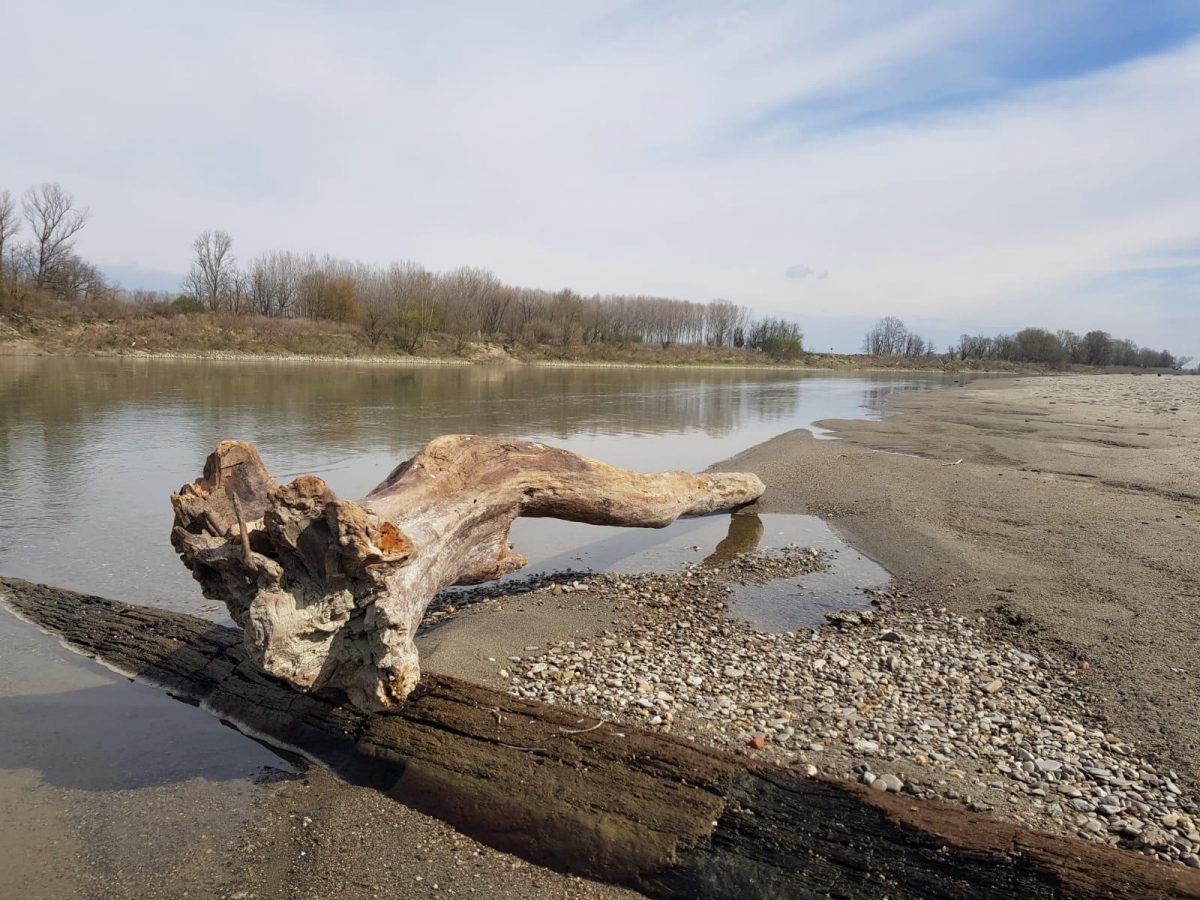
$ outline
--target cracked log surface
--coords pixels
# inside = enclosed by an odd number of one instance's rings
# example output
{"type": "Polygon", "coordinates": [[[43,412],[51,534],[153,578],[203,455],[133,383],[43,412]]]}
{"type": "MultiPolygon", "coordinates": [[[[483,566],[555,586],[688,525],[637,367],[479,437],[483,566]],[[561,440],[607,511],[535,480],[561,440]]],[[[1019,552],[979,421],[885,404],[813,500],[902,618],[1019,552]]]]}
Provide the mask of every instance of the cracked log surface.
{"type": "Polygon", "coordinates": [[[448,435],[433,440],[360,501],[339,500],[321,478],[307,474],[286,485],[276,484],[251,443],[226,440],[208,457],[201,477],[171,496],[175,517],[171,542],[208,597],[223,602],[244,633],[247,655],[266,671],[300,690],[342,694],[358,708],[376,712],[396,707],[416,688],[421,671],[413,637],[432,598],[444,587],[495,580],[527,563],[509,544],[509,530],[516,517],[549,517],[601,525],[664,527],[682,516],[699,516],[748,504],[763,494],[764,484],[753,474],[636,473],[535,442],[448,435]]]}
{"type": "Polygon", "coordinates": [[[371,785],[493,846],[560,870],[634,887],[654,897],[779,898],[826,896],[880,898],[1200,897],[1200,874],[1108,847],[1042,834],[932,801],[870,791],[854,784],[796,777],[788,771],[711,751],[667,735],[639,733],[584,719],[569,711],[516,699],[486,688],[428,673],[406,703],[393,713],[373,715],[291,687],[265,674],[247,656],[239,632],[196,617],[126,604],[10,579],[0,579],[0,603],[88,656],[160,686],[255,734],[295,749],[360,784],[371,785]]]}

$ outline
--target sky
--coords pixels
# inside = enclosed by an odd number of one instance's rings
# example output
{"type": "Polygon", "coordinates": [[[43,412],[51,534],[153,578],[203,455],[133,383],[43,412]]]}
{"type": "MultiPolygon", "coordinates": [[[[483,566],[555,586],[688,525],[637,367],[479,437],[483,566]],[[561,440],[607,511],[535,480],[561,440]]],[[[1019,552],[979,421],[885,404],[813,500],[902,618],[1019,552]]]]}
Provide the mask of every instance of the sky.
{"type": "Polygon", "coordinates": [[[270,249],[309,251],[371,262],[411,259],[435,269],[485,265],[506,282],[536,287],[736,301],[802,323],[810,348],[854,351],[875,318],[895,314],[943,347],[960,334],[1040,327],[1104,330],[1200,358],[1200,4],[1194,0],[873,2],[533,2],[416,4],[373,2],[106,3],[2,0],[5,139],[0,140],[0,190],[57,180],[92,211],[77,249],[127,287],[174,287],[189,264],[191,242],[202,229],[226,229],[243,260],[270,249]]]}

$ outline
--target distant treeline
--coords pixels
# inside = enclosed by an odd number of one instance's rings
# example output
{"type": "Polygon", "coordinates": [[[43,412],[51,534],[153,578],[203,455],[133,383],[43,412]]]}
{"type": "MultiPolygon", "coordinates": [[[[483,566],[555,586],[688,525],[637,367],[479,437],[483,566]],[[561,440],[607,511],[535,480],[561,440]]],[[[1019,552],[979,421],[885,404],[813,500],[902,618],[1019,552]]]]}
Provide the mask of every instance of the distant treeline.
{"type": "MultiPolygon", "coordinates": [[[[1043,365],[1058,369],[1074,365],[1183,369],[1191,361],[1191,357],[1177,357],[1168,351],[1141,347],[1129,340],[1114,338],[1105,331],[1093,330],[1081,335],[1068,330],[1051,331],[1031,326],[1013,334],[961,336],[957,344],[950,347],[944,355],[961,360],[990,360],[1043,365]]],[[[901,356],[911,358],[923,358],[937,355],[934,344],[909,331],[901,320],[895,317],[884,317],[864,337],[863,352],[873,356],[901,356]]]]}
{"type": "Polygon", "coordinates": [[[105,283],[98,270],[74,253],[75,238],[89,217],[60,185],[44,184],[26,191],[19,205],[9,192],[0,193],[0,294],[25,296],[35,290],[72,303],[116,297],[158,314],[201,312],[324,320],[360,326],[373,346],[388,345],[412,354],[432,335],[449,336],[456,351],[475,339],[556,346],[567,352],[573,345],[690,345],[757,350],[776,360],[795,360],[803,354],[803,332],[797,324],[775,318],[755,318],[749,309],[722,298],[705,303],[648,296],[604,295],[582,296],[568,289],[555,292],[506,285],[484,268],[463,267],[439,274],[409,261],[380,266],[284,251],[266,252],[240,265],[228,232],[205,231],[193,242],[193,261],[179,292],[120,291],[105,283]],[[18,242],[23,225],[28,227],[30,241],[18,242]]]}
{"type": "Polygon", "coordinates": [[[410,353],[433,333],[451,335],[459,345],[476,338],[555,345],[656,343],[664,348],[679,344],[758,349],[779,359],[797,358],[803,352],[802,333],[798,325],[776,319],[755,319],[748,308],[723,299],[704,303],[648,296],[596,295],[584,297],[568,289],[555,292],[506,285],[487,269],[463,266],[448,272],[432,272],[411,261],[382,266],[283,251],[263,253],[242,266],[236,264],[227,232],[203,232],[194,243],[195,260],[183,286],[186,296],[204,309],[220,312],[320,319],[360,324],[373,343],[389,342],[410,353]]]}
{"type": "Polygon", "coordinates": [[[1071,364],[1080,365],[1183,369],[1190,361],[1191,357],[1177,357],[1168,351],[1139,346],[1131,340],[1115,338],[1101,330],[1093,330],[1081,335],[1069,330],[1050,331],[1031,326],[1014,334],[961,336],[955,352],[959,359],[997,360],[1038,363],[1058,368],[1071,364]]]}

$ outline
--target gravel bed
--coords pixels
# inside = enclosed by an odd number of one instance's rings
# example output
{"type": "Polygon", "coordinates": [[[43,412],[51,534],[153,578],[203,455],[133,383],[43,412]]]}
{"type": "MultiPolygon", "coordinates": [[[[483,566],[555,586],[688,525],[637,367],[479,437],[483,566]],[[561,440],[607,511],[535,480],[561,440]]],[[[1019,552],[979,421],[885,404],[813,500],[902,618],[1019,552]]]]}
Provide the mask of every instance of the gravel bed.
{"type": "Polygon", "coordinates": [[[533,648],[498,664],[516,696],[575,706],[602,719],[663,731],[818,774],[856,779],[876,789],[939,797],[1041,829],[1127,848],[1200,869],[1200,809],[1179,783],[1178,776],[1139,757],[1135,747],[1103,728],[1103,717],[1090,707],[1077,670],[1065,662],[1016,649],[983,620],[968,620],[934,608],[917,608],[911,596],[873,591],[872,609],[834,614],[824,627],[777,634],[759,632],[728,616],[727,602],[734,585],[792,576],[824,567],[818,551],[789,548],[781,552],[743,556],[715,570],[693,565],[678,575],[582,575],[536,579],[518,588],[531,593],[590,592],[598,601],[633,611],[632,621],[589,642],[569,641],[533,648]]]}

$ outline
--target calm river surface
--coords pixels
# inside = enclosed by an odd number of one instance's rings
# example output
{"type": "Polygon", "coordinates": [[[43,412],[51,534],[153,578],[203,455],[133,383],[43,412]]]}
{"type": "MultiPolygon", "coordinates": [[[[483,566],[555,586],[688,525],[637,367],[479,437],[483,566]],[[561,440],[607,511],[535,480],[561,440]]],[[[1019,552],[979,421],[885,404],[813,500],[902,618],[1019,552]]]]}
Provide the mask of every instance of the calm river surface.
{"type": "MultiPolygon", "coordinates": [[[[888,375],[842,378],[767,371],[570,368],[484,366],[404,368],[349,364],[0,357],[0,573],[126,600],[195,612],[205,601],[169,546],[170,493],[199,475],[205,457],[221,439],[254,440],[272,473],[282,481],[303,473],[319,473],[341,497],[359,498],[434,435],[459,432],[537,439],[637,470],[702,469],[768,438],[821,419],[876,416],[884,397],[893,392],[941,386],[946,379],[888,375]]],[[[513,532],[514,543],[533,563],[574,559],[590,545],[611,540],[614,530],[524,519],[513,532]]],[[[635,540],[647,544],[666,539],[660,532],[637,530],[635,540]]]]}

